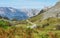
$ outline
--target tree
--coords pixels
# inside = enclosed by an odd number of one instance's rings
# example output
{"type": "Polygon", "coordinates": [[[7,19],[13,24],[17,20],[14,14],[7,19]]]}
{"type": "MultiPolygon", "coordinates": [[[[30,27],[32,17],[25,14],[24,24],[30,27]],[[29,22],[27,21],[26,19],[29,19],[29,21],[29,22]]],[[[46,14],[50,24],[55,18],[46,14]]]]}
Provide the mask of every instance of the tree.
{"type": "Polygon", "coordinates": [[[59,15],[59,14],[58,12],[56,15],[57,19],[59,15]]]}
{"type": "Polygon", "coordinates": [[[17,21],[17,19],[15,18],[13,18],[12,21],[17,21]]]}
{"type": "Polygon", "coordinates": [[[60,30],[60,25],[56,25],[56,29],[59,30],[60,30]]]}
{"type": "Polygon", "coordinates": [[[9,18],[5,16],[2,18],[5,19],[9,20],[9,18]]]}
{"type": "Polygon", "coordinates": [[[0,20],[2,18],[1,14],[0,16],[0,20]]]}

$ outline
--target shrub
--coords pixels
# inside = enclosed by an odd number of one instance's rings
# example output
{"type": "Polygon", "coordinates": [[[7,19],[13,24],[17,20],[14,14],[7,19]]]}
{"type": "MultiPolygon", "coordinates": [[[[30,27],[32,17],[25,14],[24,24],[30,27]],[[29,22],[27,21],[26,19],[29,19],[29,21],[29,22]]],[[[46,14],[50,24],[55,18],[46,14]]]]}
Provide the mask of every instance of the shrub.
{"type": "Polygon", "coordinates": [[[8,28],[9,24],[10,26],[9,22],[2,20],[0,20],[0,27],[7,28],[8,28]]]}
{"type": "Polygon", "coordinates": [[[59,30],[60,30],[60,25],[56,25],[56,29],[59,30]]]}

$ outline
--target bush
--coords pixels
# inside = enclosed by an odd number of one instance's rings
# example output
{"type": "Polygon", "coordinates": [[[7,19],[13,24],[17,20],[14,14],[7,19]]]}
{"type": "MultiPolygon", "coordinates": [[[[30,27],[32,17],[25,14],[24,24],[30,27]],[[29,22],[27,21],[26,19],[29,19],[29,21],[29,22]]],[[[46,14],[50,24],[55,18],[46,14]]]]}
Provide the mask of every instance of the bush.
{"type": "Polygon", "coordinates": [[[10,26],[9,22],[2,20],[0,20],[0,27],[7,28],[8,28],[9,24],[10,26]]]}
{"type": "Polygon", "coordinates": [[[60,25],[56,25],[56,29],[59,30],[60,30],[60,25]]]}

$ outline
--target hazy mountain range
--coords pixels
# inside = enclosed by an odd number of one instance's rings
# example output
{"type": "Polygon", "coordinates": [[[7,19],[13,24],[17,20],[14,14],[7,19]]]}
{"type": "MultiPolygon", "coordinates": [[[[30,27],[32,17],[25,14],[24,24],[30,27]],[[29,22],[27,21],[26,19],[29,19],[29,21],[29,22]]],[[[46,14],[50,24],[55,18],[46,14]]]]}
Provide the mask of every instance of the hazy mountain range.
{"type": "Polygon", "coordinates": [[[22,11],[26,13],[28,13],[26,14],[30,17],[37,15],[40,11],[39,9],[20,9],[20,11],[22,11]]]}
{"type": "Polygon", "coordinates": [[[40,10],[34,9],[17,9],[10,7],[0,7],[0,15],[3,17],[8,17],[10,19],[16,19],[20,20],[29,18],[30,17],[34,16],[38,14],[40,10]]]}
{"type": "Polygon", "coordinates": [[[42,15],[41,17],[42,17],[42,19],[45,19],[50,17],[57,17],[57,16],[60,17],[60,1],[55,4],[54,6],[51,7],[51,8],[43,9],[40,11],[39,9],[16,9],[11,7],[0,7],[0,14],[2,17],[8,17],[9,19],[18,19],[19,20],[27,19],[27,18],[33,17],[34,18],[33,16],[36,16],[35,18],[38,18],[38,15],[40,17],[39,15],[40,15],[40,12],[42,15]],[[42,10],[43,10],[43,11],[42,10]],[[43,11],[44,11],[44,12],[43,11]],[[43,12],[43,13],[42,12],[43,12]],[[37,16],[36,15],[37,15],[37,16]]]}

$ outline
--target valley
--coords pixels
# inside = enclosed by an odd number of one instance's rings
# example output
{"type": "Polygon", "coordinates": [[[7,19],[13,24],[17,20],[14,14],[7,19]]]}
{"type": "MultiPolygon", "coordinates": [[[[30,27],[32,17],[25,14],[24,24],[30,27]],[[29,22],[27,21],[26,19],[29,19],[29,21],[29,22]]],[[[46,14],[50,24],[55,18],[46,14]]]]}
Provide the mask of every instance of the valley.
{"type": "Polygon", "coordinates": [[[25,11],[25,10],[19,11],[19,10],[13,8],[0,7],[0,38],[60,38],[60,1],[55,4],[53,7],[49,8],[47,10],[43,9],[39,11],[35,9],[35,10],[34,10],[31,12],[31,10],[30,11],[25,11]],[[30,12],[32,13],[32,15],[30,14],[30,12]],[[28,12],[28,15],[27,15],[27,12],[28,12]],[[37,15],[36,13],[38,13],[37,15]],[[30,17],[29,15],[31,15],[30,17]],[[33,13],[33,12],[35,12],[33,13]],[[22,11],[23,11],[23,12],[22,11]],[[17,14],[18,13],[18,14],[17,14]]]}

